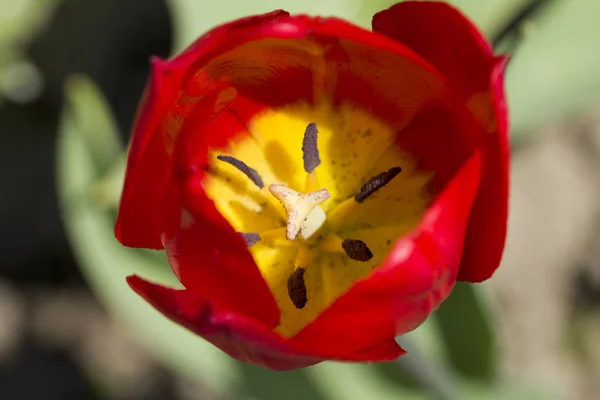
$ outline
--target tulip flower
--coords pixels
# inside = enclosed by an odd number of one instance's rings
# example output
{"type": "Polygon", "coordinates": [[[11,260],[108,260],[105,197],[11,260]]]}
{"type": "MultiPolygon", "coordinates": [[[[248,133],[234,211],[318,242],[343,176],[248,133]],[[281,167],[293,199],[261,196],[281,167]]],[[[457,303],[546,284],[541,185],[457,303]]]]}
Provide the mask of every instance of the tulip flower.
{"type": "Polygon", "coordinates": [[[449,294],[457,280],[480,282],[490,277],[499,264],[506,234],[508,183],[507,115],[503,91],[504,57],[497,57],[479,31],[459,11],[444,3],[407,1],[374,15],[372,32],[340,19],[293,15],[280,11],[245,18],[214,28],[170,61],[152,59],[152,72],[138,112],[129,151],[126,177],[115,230],[118,241],[127,246],[163,250],[183,288],[167,288],[134,275],[127,279],[131,288],[167,317],[194,332],[238,360],[278,370],[297,368],[328,360],[364,362],[393,360],[404,353],[394,338],[418,327],[449,294]]]}

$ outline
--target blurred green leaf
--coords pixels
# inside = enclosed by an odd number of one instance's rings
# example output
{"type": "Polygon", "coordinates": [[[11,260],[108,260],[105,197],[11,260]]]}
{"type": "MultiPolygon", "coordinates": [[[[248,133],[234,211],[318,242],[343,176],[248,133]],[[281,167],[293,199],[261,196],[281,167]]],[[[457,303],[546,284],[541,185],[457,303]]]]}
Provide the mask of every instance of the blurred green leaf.
{"type": "Polygon", "coordinates": [[[95,125],[79,124],[79,134],[85,142],[86,149],[92,157],[92,162],[98,172],[102,175],[107,174],[122,158],[122,147],[116,123],[110,118],[111,112],[108,104],[104,101],[103,96],[98,87],[90,80],[84,76],[75,75],[66,80],[65,94],[69,103],[78,105],[70,108],[70,112],[74,114],[73,119],[77,121],[93,121],[95,125]]]}
{"type": "Polygon", "coordinates": [[[541,388],[530,385],[519,385],[507,382],[502,382],[492,385],[485,385],[480,383],[466,382],[462,386],[460,400],[557,400],[564,399],[565,397],[541,388]]]}
{"type": "Polygon", "coordinates": [[[63,221],[75,255],[87,280],[103,303],[122,321],[134,328],[133,332],[169,365],[187,377],[204,382],[207,387],[222,390],[240,379],[234,362],[207,342],[165,318],[134,293],[125,282],[125,276],[137,274],[154,281],[176,286],[177,282],[166,263],[151,262],[149,257],[141,257],[139,252],[121,246],[112,235],[114,220],[110,214],[97,207],[91,195],[90,189],[99,172],[99,165],[95,163],[94,150],[90,146],[93,141],[85,140],[91,136],[95,136],[95,141],[109,140],[114,134],[114,124],[104,105],[89,113],[90,104],[98,104],[104,101],[91,81],[80,77],[67,84],[67,105],[63,112],[57,150],[57,176],[59,197],[63,221]]]}
{"type": "Polygon", "coordinates": [[[94,166],[95,175],[90,183],[89,194],[94,205],[100,209],[105,208],[116,209],[121,193],[125,168],[125,159],[116,123],[110,118],[111,112],[100,91],[86,76],[74,75],[67,79],[65,85],[65,93],[69,104],[78,104],[78,107],[71,107],[68,112],[73,113],[72,118],[77,121],[96,121],[96,125],[83,125],[79,127],[79,133],[91,158],[91,162],[94,166]]]}
{"type": "Polygon", "coordinates": [[[271,371],[260,367],[239,363],[239,367],[242,374],[242,380],[235,390],[231,394],[231,399],[240,399],[246,397],[253,399],[268,400],[304,400],[308,399],[315,400],[329,400],[326,391],[312,380],[310,374],[304,369],[280,372],[271,371]]]}
{"type": "Polygon", "coordinates": [[[553,0],[521,27],[521,43],[510,61],[507,72],[507,87],[511,124],[515,135],[518,139],[533,128],[542,124],[549,124],[580,110],[600,102],[600,53],[598,49],[600,2],[596,0],[573,0],[565,1],[553,0]]]}
{"type": "Polygon", "coordinates": [[[445,345],[445,349],[450,363],[455,371],[467,378],[491,381],[496,375],[496,346],[492,323],[490,319],[491,313],[476,286],[470,283],[458,282],[450,295],[433,315],[437,322],[440,332],[440,338],[445,345]]]}
{"type": "Polygon", "coordinates": [[[327,399],[332,400],[362,400],[366,399],[389,400],[395,400],[399,399],[408,400],[428,400],[430,397],[424,391],[407,388],[401,389],[387,380],[373,368],[368,364],[355,364],[326,362],[316,366],[307,368],[307,372],[314,383],[318,387],[326,394],[327,399]]]}

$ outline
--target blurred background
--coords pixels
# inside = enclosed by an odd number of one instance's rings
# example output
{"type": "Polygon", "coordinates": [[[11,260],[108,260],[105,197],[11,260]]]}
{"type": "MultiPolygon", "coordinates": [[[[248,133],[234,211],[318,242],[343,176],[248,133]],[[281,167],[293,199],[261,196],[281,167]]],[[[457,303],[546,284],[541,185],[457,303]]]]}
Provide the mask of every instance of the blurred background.
{"type": "Polygon", "coordinates": [[[284,8],[290,11],[339,16],[368,27],[372,14],[394,3],[386,0],[222,0],[214,3],[202,0],[0,0],[0,323],[0,400],[224,400],[501,399],[558,399],[591,400],[600,398],[600,125],[600,3],[594,0],[452,0],[479,25],[498,50],[512,55],[507,74],[513,146],[511,212],[508,243],[502,266],[490,281],[480,285],[460,285],[429,321],[399,341],[410,353],[395,363],[371,365],[325,363],[299,371],[276,373],[238,363],[181,328],[170,323],[129,291],[123,277],[136,272],[154,281],[175,282],[161,254],[121,248],[111,234],[122,178],[123,156],[133,116],[148,73],[150,55],[170,56],[214,25],[244,15],[284,8]]]}

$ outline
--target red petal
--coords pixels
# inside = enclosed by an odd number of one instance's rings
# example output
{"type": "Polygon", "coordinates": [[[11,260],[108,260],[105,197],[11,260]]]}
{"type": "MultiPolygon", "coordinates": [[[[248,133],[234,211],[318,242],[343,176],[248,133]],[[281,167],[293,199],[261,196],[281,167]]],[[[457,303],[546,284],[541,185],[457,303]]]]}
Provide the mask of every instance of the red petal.
{"type": "Polygon", "coordinates": [[[315,364],[324,360],[322,358],[301,354],[288,342],[277,335],[267,326],[260,322],[235,313],[225,311],[219,312],[214,309],[212,304],[204,296],[200,296],[191,291],[170,289],[144,280],[136,276],[129,276],[127,280],[132,289],[170,319],[182,325],[201,336],[231,356],[241,361],[277,370],[285,370],[307,366],[315,364]]]}
{"type": "Polygon", "coordinates": [[[382,265],[368,278],[357,283],[294,339],[302,343],[314,343],[316,353],[327,350],[339,354],[353,352],[371,343],[379,343],[416,328],[447,296],[455,283],[462,251],[467,219],[480,182],[480,158],[477,152],[463,167],[428,210],[423,220],[413,233],[399,240],[382,265]]]}
{"type": "Polygon", "coordinates": [[[165,118],[180,92],[185,75],[190,67],[201,55],[209,53],[219,47],[223,39],[244,35],[246,29],[269,23],[283,16],[288,16],[286,12],[279,10],[267,14],[241,19],[214,29],[201,37],[184,52],[171,61],[164,61],[157,58],[152,58],[152,70],[148,85],[142,98],[134,127],[128,158],[128,163],[121,203],[115,229],[115,235],[121,243],[128,246],[158,249],[163,247],[160,240],[158,223],[162,221],[161,212],[164,193],[171,171],[171,156],[166,150],[166,141],[163,124],[165,118]]]}
{"type": "Polygon", "coordinates": [[[115,229],[115,234],[118,240],[125,245],[133,247],[142,247],[156,249],[162,248],[159,235],[156,216],[163,194],[163,188],[170,173],[171,158],[165,149],[163,135],[158,131],[167,110],[176,97],[183,75],[182,71],[174,71],[170,70],[167,63],[157,58],[152,58],[152,70],[149,82],[141,101],[129,150],[127,167],[124,186],[115,229]]]}
{"type": "Polygon", "coordinates": [[[494,57],[492,48],[476,27],[455,8],[445,3],[407,1],[395,5],[373,17],[373,30],[391,37],[408,46],[435,66],[446,78],[451,89],[463,103],[467,104],[471,111],[484,128],[483,135],[476,141],[481,150],[483,180],[470,217],[464,254],[458,279],[476,282],[488,279],[499,265],[505,242],[508,207],[508,163],[509,155],[507,133],[507,114],[502,77],[506,59],[494,57]]]}
{"type": "Polygon", "coordinates": [[[507,230],[509,183],[509,146],[507,132],[506,103],[504,95],[503,75],[507,59],[501,58],[492,73],[491,82],[491,97],[495,99],[493,103],[498,123],[497,132],[488,132],[482,143],[482,169],[484,176],[472,210],[466,235],[465,250],[463,254],[458,279],[462,281],[480,282],[490,278],[498,266],[502,257],[507,230]]]}
{"type": "Polygon", "coordinates": [[[493,53],[490,46],[474,25],[452,6],[442,2],[405,1],[397,4],[376,14],[373,18],[373,30],[389,36],[406,45],[430,62],[447,78],[448,83],[455,92],[460,93],[462,98],[468,99],[474,94],[487,91],[489,87],[490,72],[495,63],[493,53]]]}
{"type": "MultiPolygon", "coordinates": [[[[214,310],[220,312],[226,310],[251,316],[272,328],[279,324],[280,312],[267,285],[240,235],[229,228],[223,228],[204,218],[195,216],[184,209],[177,216],[180,223],[178,229],[164,235],[164,241],[166,253],[172,268],[186,288],[210,300],[214,310]]],[[[213,208],[213,213],[219,216],[217,210],[213,208]]],[[[207,204],[207,209],[215,205],[207,204]]]]}

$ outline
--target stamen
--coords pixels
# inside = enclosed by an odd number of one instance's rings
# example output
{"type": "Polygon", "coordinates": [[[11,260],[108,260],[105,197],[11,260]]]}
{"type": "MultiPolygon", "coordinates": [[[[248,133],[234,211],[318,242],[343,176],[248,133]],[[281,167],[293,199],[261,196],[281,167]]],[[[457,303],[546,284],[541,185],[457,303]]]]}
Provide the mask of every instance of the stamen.
{"type": "Polygon", "coordinates": [[[357,203],[361,203],[377,191],[389,183],[393,179],[402,171],[402,167],[393,167],[387,171],[374,176],[367,181],[359,190],[354,199],[357,203]]]}
{"type": "Polygon", "coordinates": [[[264,183],[259,173],[254,169],[249,166],[243,162],[233,157],[224,155],[218,155],[217,158],[219,160],[230,164],[246,175],[255,185],[261,189],[264,187],[264,183]]]}
{"type": "Polygon", "coordinates": [[[242,237],[246,243],[247,247],[251,247],[257,243],[261,240],[261,236],[257,233],[250,232],[252,233],[239,233],[242,237]]]}
{"type": "Polygon", "coordinates": [[[342,242],[342,246],[347,255],[352,259],[358,261],[364,262],[368,261],[374,256],[364,241],[351,239],[347,239],[342,242]]]}
{"type": "Polygon", "coordinates": [[[305,268],[298,268],[288,277],[288,293],[292,302],[296,308],[301,309],[306,305],[307,301],[307,292],[306,285],[304,279],[305,268]]]}
{"type": "Polygon", "coordinates": [[[304,168],[307,173],[311,173],[320,165],[321,161],[319,155],[318,144],[317,146],[318,130],[315,122],[310,122],[305,131],[302,145],[304,168]]]}

